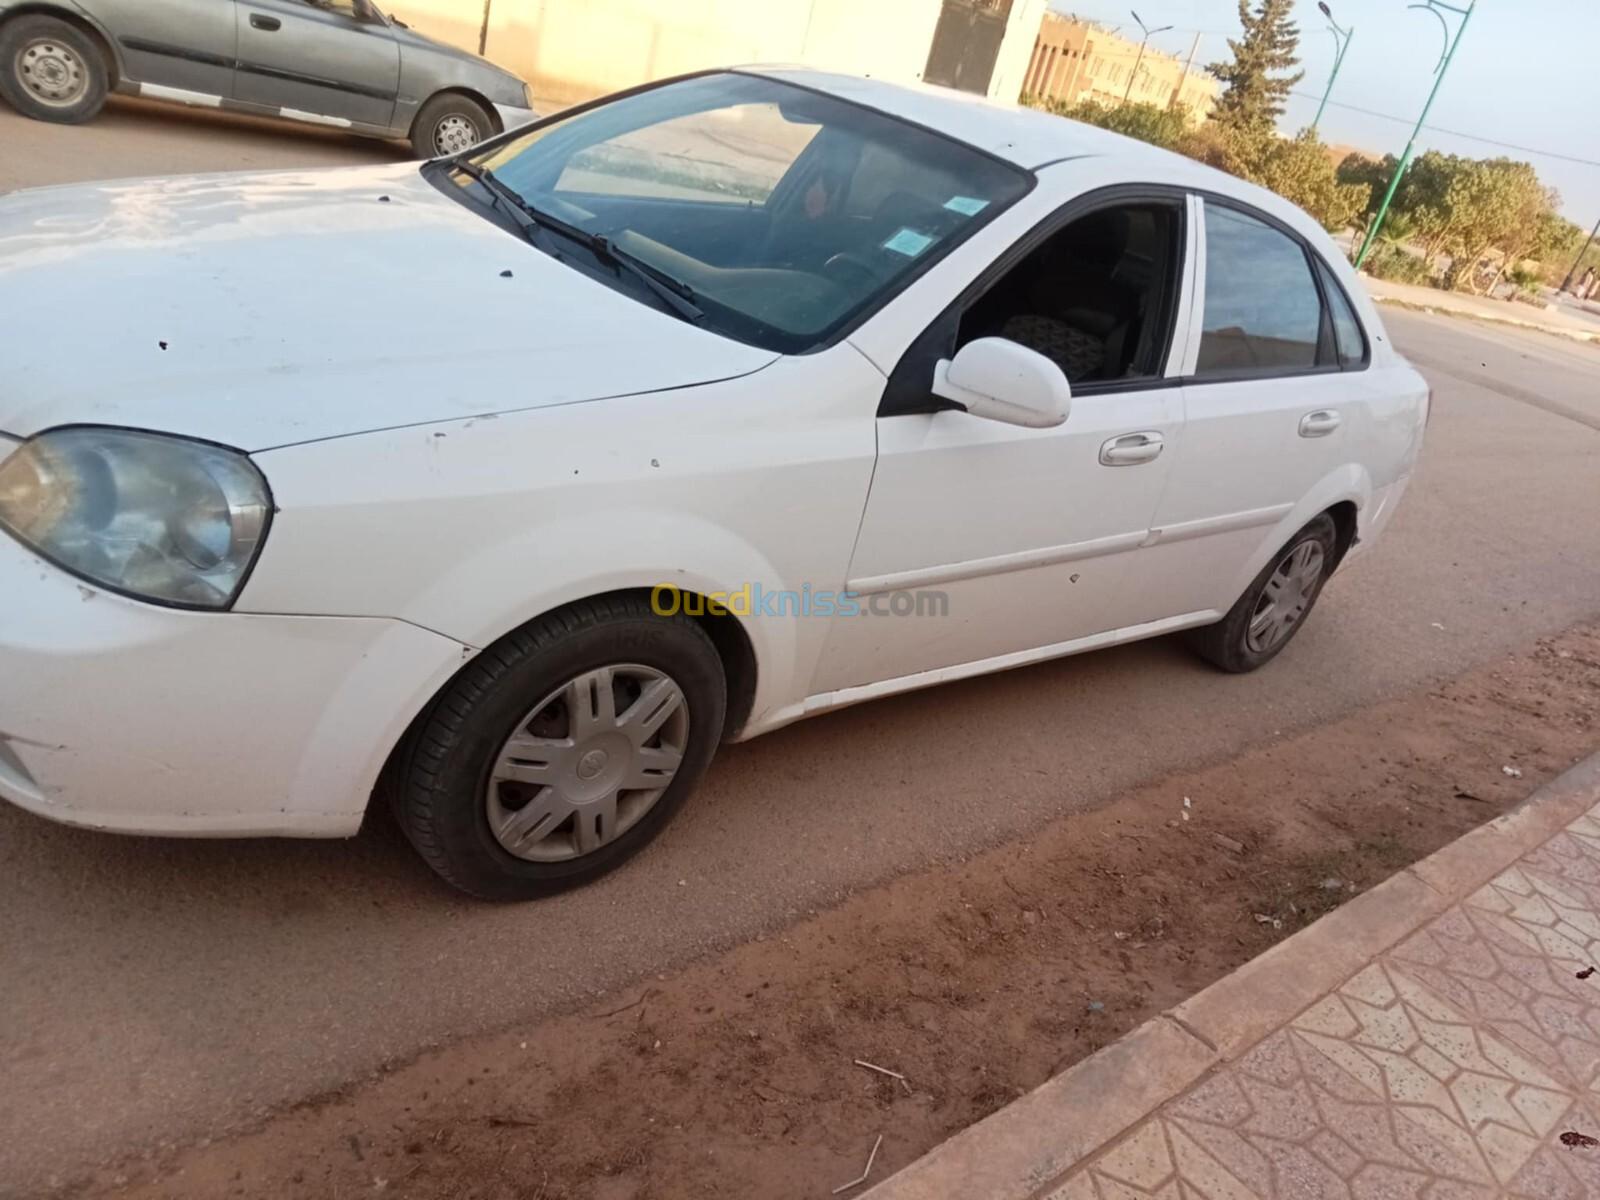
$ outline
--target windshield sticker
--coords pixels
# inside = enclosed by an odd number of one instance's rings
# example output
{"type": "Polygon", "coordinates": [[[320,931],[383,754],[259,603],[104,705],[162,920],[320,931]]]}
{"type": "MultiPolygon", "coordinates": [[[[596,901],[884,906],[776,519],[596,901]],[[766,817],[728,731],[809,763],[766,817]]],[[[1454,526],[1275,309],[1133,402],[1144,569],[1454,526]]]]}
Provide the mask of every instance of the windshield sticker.
{"type": "Polygon", "coordinates": [[[945,202],[944,208],[966,216],[974,216],[988,206],[989,201],[985,199],[963,196],[954,196],[945,202]]]}
{"type": "Polygon", "coordinates": [[[908,228],[902,228],[883,244],[883,248],[908,257],[917,257],[934,241],[933,237],[908,228]]]}

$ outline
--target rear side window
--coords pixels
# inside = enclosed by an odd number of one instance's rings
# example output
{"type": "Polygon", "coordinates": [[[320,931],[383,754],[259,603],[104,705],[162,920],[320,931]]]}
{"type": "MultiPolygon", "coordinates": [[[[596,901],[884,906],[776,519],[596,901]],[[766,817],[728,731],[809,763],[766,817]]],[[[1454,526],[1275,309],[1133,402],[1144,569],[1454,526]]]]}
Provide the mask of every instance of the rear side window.
{"type": "Polygon", "coordinates": [[[1363,329],[1344,290],[1328,267],[1319,261],[1318,269],[1331,312],[1338,358],[1342,368],[1359,367],[1367,360],[1367,345],[1363,329]]]}
{"type": "Polygon", "coordinates": [[[1196,374],[1201,379],[1291,373],[1316,368],[1323,314],[1319,290],[1303,247],[1288,235],[1241,212],[1206,201],[1206,285],[1203,329],[1196,374]]]}

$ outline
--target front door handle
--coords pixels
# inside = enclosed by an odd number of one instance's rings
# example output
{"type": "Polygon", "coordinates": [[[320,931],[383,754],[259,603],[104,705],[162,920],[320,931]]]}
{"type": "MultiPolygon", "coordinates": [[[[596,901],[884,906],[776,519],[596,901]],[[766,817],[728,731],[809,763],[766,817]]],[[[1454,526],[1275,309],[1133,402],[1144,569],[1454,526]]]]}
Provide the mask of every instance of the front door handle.
{"type": "Polygon", "coordinates": [[[1299,426],[1299,436],[1306,438],[1318,438],[1328,436],[1341,427],[1343,419],[1338,412],[1331,410],[1320,410],[1304,415],[1299,426]]]}
{"type": "Polygon", "coordinates": [[[1131,466],[1150,462],[1159,457],[1164,448],[1164,440],[1161,434],[1156,432],[1140,432],[1118,436],[1107,441],[1100,448],[1099,461],[1102,465],[1113,467],[1131,466]]]}
{"type": "Polygon", "coordinates": [[[256,29],[266,31],[278,31],[281,27],[281,19],[260,13],[252,13],[249,18],[250,25],[256,29]]]}

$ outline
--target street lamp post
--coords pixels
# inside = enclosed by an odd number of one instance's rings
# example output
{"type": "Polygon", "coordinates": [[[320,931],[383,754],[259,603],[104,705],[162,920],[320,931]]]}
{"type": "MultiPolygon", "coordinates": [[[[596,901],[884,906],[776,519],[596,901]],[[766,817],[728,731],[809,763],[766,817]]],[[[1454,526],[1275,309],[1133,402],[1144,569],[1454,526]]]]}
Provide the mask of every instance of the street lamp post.
{"type": "Polygon", "coordinates": [[[1392,180],[1355,263],[1358,270],[1363,266],[1380,232],[1401,182],[1410,164],[1416,145],[1456,53],[1477,6],[1478,0],[1472,0],[1465,9],[1446,3],[1442,0],[1425,0],[1427,2],[1408,6],[1432,12],[1438,17],[1445,29],[1446,49],[1436,70],[1436,81],[1392,180]],[[1462,19],[1452,40],[1448,23],[1441,10],[1457,13],[1462,19]]]}
{"type": "Polygon", "coordinates": [[[1143,39],[1128,83],[1123,102],[1124,106],[1128,103],[1134,85],[1137,80],[1143,57],[1151,37],[1157,34],[1171,30],[1173,26],[1160,27],[1153,29],[1147,27],[1135,10],[1132,14],[1143,33],[1143,39]]]}
{"type": "Polygon", "coordinates": [[[1312,132],[1315,133],[1319,127],[1346,56],[1351,41],[1355,31],[1353,27],[1348,30],[1343,29],[1334,18],[1330,6],[1325,2],[1319,2],[1318,7],[1328,21],[1330,31],[1334,34],[1339,47],[1325,93],[1312,126],[1312,132]]]}
{"type": "Polygon", "coordinates": [[[1560,293],[1570,293],[1577,273],[1590,249],[1600,237],[1600,221],[1597,221],[1595,228],[1566,277],[1560,289],[1560,293]]]}

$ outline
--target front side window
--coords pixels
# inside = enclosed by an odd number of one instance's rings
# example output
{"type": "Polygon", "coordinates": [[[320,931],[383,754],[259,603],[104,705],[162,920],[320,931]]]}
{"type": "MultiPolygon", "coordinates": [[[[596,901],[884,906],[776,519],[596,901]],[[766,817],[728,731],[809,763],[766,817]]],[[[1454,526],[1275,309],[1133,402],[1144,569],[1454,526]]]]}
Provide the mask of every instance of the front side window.
{"type": "Polygon", "coordinates": [[[572,115],[546,120],[508,141],[470,156],[477,178],[457,181],[489,211],[493,207],[478,167],[515,192],[525,210],[567,226],[548,224],[534,244],[558,248],[565,261],[649,304],[664,284],[691,303],[672,305],[675,312],[733,338],[784,353],[802,353],[825,343],[903,288],[914,276],[1028,191],[1032,177],[966,145],[872,110],[767,77],[719,72],[637,92],[572,115]],[[649,288],[640,283],[640,271],[615,269],[621,256],[654,277],[649,288]],[[586,239],[594,261],[570,253],[586,239]]]}
{"type": "Polygon", "coordinates": [[[1206,201],[1206,279],[1203,330],[1196,373],[1200,379],[1292,373],[1317,367],[1323,315],[1321,296],[1303,247],[1288,235],[1237,210],[1206,201]]]}
{"type": "Polygon", "coordinates": [[[1073,220],[1044,240],[995,283],[962,316],[956,346],[984,337],[1000,337],[1017,342],[1055,361],[1074,388],[1157,378],[1163,370],[1180,269],[1180,206],[1170,203],[1132,203],[1106,207],[1073,220]]]}

